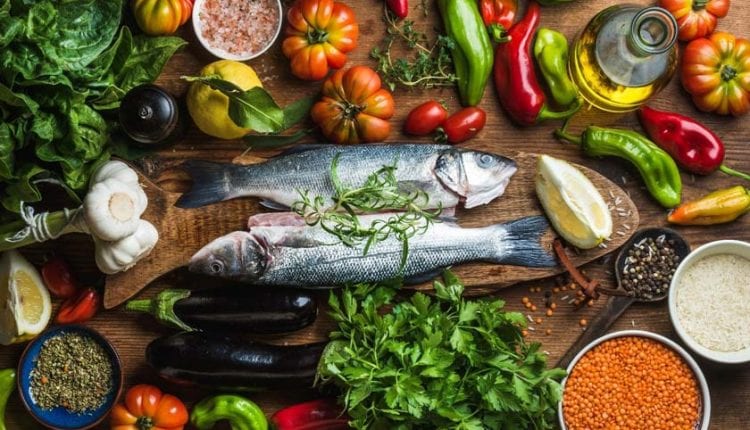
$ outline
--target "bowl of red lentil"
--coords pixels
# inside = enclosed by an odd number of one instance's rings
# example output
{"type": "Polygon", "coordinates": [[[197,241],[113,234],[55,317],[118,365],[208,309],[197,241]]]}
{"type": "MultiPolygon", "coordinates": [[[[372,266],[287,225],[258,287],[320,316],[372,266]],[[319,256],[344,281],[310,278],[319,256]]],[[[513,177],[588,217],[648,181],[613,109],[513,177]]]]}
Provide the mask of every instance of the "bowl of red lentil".
{"type": "Polygon", "coordinates": [[[281,0],[195,0],[191,19],[196,36],[205,49],[218,58],[239,61],[245,61],[258,57],[267,51],[278,38],[281,31],[283,14],[281,0]]]}
{"type": "Polygon", "coordinates": [[[711,408],[709,391],[704,375],[694,359],[678,344],[658,334],[637,330],[628,330],[608,334],[592,342],[579,352],[568,367],[568,375],[562,382],[563,393],[558,412],[560,426],[564,430],[603,429],[638,430],[708,430],[711,408]]]}

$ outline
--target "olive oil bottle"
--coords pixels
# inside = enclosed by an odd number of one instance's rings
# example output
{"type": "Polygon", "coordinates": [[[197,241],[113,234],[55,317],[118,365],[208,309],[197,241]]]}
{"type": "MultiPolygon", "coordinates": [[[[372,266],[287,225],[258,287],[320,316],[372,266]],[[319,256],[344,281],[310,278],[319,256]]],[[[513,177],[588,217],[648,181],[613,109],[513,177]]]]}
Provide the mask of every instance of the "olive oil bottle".
{"type": "Polygon", "coordinates": [[[603,10],[592,19],[576,40],[569,68],[570,74],[585,99],[596,108],[609,112],[624,112],[636,109],[666,86],[677,68],[677,48],[675,44],[678,33],[678,26],[673,16],[667,11],[658,7],[644,8],[632,5],[616,5],[603,10]]]}

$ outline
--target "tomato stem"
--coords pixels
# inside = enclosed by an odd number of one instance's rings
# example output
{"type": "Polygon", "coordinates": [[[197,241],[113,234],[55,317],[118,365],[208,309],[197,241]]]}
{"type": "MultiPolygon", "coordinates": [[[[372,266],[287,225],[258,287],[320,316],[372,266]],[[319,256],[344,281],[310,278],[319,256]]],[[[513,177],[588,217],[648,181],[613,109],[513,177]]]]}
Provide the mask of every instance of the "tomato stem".
{"type": "Polygon", "coordinates": [[[365,109],[363,106],[358,105],[345,101],[340,103],[339,102],[340,107],[345,118],[352,120],[361,112],[365,109]]]}
{"type": "Polygon", "coordinates": [[[308,30],[307,35],[307,39],[309,44],[317,44],[326,42],[328,39],[328,33],[327,31],[315,28],[311,30],[308,30]]]}
{"type": "Polygon", "coordinates": [[[139,416],[136,422],[136,426],[138,430],[150,430],[154,427],[154,423],[151,417],[143,416],[139,416]]]}
{"type": "Polygon", "coordinates": [[[721,79],[726,82],[727,82],[733,79],[737,76],[737,70],[731,66],[727,65],[722,65],[720,71],[721,79]]]}
{"type": "Polygon", "coordinates": [[[693,10],[698,11],[699,11],[705,8],[705,7],[708,2],[708,0],[694,0],[693,5],[693,10]]]}

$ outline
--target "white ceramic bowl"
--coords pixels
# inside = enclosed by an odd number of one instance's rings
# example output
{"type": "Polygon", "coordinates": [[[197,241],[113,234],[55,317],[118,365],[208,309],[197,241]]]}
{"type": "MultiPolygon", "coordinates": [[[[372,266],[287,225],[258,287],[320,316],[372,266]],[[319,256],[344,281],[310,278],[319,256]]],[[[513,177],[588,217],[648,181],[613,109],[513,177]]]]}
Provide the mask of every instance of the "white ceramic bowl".
{"type": "MultiPolygon", "coordinates": [[[[697,382],[701,397],[700,421],[695,430],[708,430],[709,426],[711,411],[711,401],[708,386],[705,378],[700,368],[693,358],[681,347],[673,341],[665,337],[658,334],[646,331],[636,330],[626,330],[607,334],[591,342],[577,354],[566,369],[569,375],[580,359],[589,351],[596,346],[613,338],[637,336],[652,339],[675,351],[688,365],[691,369],[697,382]]],[[[568,429],[564,421],[563,410],[563,400],[558,404],[558,416],[560,428],[564,430],[568,429]]],[[[566,377],[562,382],[563,394],[568,377],[566,377]]]]}
{"type": "Polygon", "coordinates": [[[264,48],[255,53],[244,55],[235,55],[220,49],[211,46],[203,36],[202,27],[199,15],[200,11],[204,7],[205,0],[195,0],[192,12],[192,25],[197,38],[203,47],[213,55],[222,59],[240,61],[245,61],[253,59],[265,53],[276,41],[280,34],[284,20],[283,11],[281,0],[275,0],[278,10],[279,18],[276,30],[274,36],[264,48]]]}
{"type": "Polygon", "coordinates": [[[711,350],[701,345],[688,335],[678,316],[676,300],[677,288],[682,277],[688,268],[698,261],[709,256],[719,254],[733,254],[750,260],[750,243],[734,240],[720,240],[705,244],[692,252],[684,259],[678,267],[671,282],[668,299],[670,318],[677,334],[690,349],[701,356],[716,362],[733,364],[750,362],[750,348],[732,352],[722,352],[711,350]]]}

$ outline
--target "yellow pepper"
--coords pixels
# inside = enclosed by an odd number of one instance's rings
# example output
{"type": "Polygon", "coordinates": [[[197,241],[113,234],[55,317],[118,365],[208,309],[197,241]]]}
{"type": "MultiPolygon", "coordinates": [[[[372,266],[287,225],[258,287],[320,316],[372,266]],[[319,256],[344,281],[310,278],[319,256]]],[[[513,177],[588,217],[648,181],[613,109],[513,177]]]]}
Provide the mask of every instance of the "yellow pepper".
{"type": "Polygon", "coordinates": [[[671,223],[685,225],[709,225],[725,223],[733,221],[750,210],[750,194],[747,189],[742,186],[735,186],[730,188],[714,191],[697,200],[682,204],[676,208],[669,214],[667,219],[671,223]]]}

